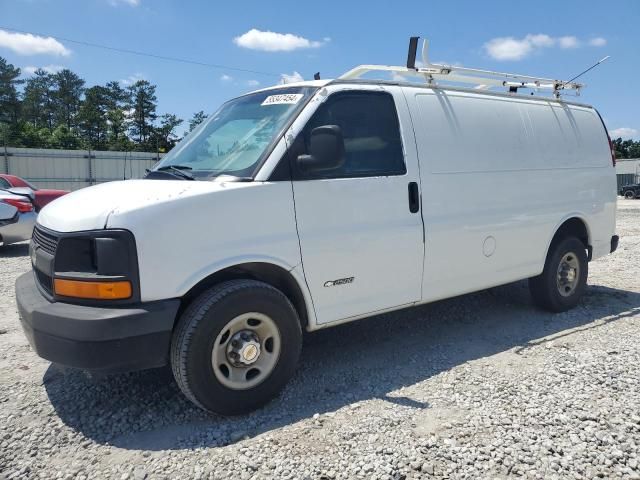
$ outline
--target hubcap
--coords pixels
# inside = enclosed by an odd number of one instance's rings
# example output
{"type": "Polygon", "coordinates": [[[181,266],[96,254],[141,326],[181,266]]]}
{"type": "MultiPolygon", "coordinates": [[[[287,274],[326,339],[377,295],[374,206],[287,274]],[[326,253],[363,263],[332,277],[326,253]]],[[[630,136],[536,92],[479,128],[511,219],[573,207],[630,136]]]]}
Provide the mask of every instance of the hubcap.
{"type": "Polygon", "coordinates": [[[577,256],[572,252],[567,252],[562,258],[559,264],[557,272],[557,286],[559,293],[563,296],[570,296],[575,290],[579,281],[580,271],[580,267],[577,256]]]}
{"type": "Polygon", "coordinates": [[[280,333],[274,321],[267,315],[256,312],[251,312],[237,316],[227,323],[215,340],[211,358],[213,370],[216,377],[222,384],[231,389],[240,390],[251,388],[265,380],[273,370],[277,362],[281,348],[280,333]]]}
{"type": "Polygon", "coordinates": [[[231,341],[227,343],[227,357],[230,363],[238,367],[250,365],[256,361],[260,354],[260,338],[251,330],[242,330],[233,335],[231,341]]]}

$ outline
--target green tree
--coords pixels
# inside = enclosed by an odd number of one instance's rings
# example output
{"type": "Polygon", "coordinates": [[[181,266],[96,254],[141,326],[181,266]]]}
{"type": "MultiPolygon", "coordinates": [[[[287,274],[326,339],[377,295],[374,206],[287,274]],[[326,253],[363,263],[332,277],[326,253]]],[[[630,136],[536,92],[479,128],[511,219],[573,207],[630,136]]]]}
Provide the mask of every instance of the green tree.
{"type": "Polygon", "coordinates": [[[155,129],[157,149],[166,152],[173,148],[179,139],[179,138],[176,134],[176,130],[184,121],[173,114],[163,114],[160,119],[160,126],[155,129]]]}
{"type": "Polygon", "coordinates": [[[196,127],[206,120],[207,116],[203,110],[201,110],[195,113],[194,113],[192,117],[189,121],[189,132],[193,131],[196,127]]]}
{"type": "Polygon", "coordinates": [[[139,80],[129,87],[130,99],[130,108],[131,112],[130,119],[130,129],[131,135],[135,138],[139,149],[144,150],[150,148],[149,140],[154,132],[153,124],[157,118],[156,109],[157,98],[155,94],[156,86],[145,80],[139,80]]]}
{"type": "Polygon", "coordinates": [[[18,122],[20,107],[20,101],[18,93],[18,87],[23,81],[19,79],[21,73],[20,69],[7,62],[4,58],[0,57],[0,124],[5,124],[4,130],[5,136],[15,130],[18,122]]]}
{"type": "Polygon", "coordinates": [[[54,119],[58,125],[62,124],[66,126],[69,131],[73,131],[77,124],[77,116],[81,104],[85,81],[68,69],[64,69],[52,75],[53,85],[53,90],[52,95],[54,111],[54,119]]]}
{"type": "Polygon", "coordinates": [[[109,94],[108,88],[101,86],[95,86],[88,88],[85,92],[85,97],[80,107],[78,114],[78,123],[81,135],[87,146],[93,149],[105,149],[107,144],[109,129],[108,119],[107,115],[110,107],[109,94]]]}
{"type": "Polygon", "coordinates": [[[53,107],[52,91],[53,85],[53,79],[51,74],[39,68],[26,82],[25,88],[23,93],[22,110],[22,118],[38,129],[45,127],[52,131],[54,126],[53,107]]]}
{"type": "Polygon", "coordinates": [[[80,138],[70,129],[65,124],[59,124],[51,134],[48,147],[52,148],[69,149],[78,149],[82,147],[80,138]]]}
{"type": "Polygon", "coordinates": [[[108,141],[109,149],[114,150],[130,150],[132,146],[130,141],[126,134],[128,126],[125,111],[131,103],[131,96],[129,90],[123,89],[117,80],[106,83],[106,88],[108,92],[108,109],[106,114],[108,127],[108,141]]]}
{"type": "Polygon", "coordinates": [[[51,144],[51,131],[46,127],[40,128],[29,122],[21,122],[19,125],[19,134],[15,143],[14,146],[33,148],[48,148],[51,144]]]}
{"type": "Polygon", "coordinates": [[[620,159],[633,158],[640,158],[640,141],[636,142],[632,140],[624,140],[621,138],[612,139],[612,143],[616,154],[616,158],[620,159]]]}

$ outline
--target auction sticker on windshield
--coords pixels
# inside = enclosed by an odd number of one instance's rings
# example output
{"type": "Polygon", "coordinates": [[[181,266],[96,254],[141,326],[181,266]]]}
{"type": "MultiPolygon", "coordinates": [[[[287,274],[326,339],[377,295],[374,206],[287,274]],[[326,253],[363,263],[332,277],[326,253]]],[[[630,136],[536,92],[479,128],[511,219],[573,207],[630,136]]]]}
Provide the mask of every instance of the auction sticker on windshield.
{"type": "Polygon", "coordinates": [[[300,99],[305,95],[302,94],[280,94],[276,95],[270,95],[262,102],[261,106],[281,104],[294,104],[298,103],[300,99]]]}

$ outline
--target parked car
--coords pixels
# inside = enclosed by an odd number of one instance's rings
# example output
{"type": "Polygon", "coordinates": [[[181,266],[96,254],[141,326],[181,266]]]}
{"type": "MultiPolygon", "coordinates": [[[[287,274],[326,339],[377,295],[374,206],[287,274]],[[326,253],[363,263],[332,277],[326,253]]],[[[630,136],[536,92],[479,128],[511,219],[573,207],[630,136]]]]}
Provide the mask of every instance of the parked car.
{"type": "Polygon", "coordinates": [[[37,212],[50,202],[68,193],[66,190],[46,189],[40,189],[29,182],[17,176],[5,174],[0,174],[0,188],[8,189],[14,187],[30,188],[35,193],[34,204],[37,212]]]}
{"type": "Polygon", "coordinates": [[[632,199],[640,197],[640,184],[632,184],[630,185],[626,185],[619,188],[618,194],[625,197],[627,199],[632,199]]]}
{"type": "Polygon", "coordinates": [[[33,204],[27,193],[13,193],[9,191],[0,189],[0,246],[6,245],[30,239],[37,217],[33,204]]]}
{"type": "MultiPolygon", "coordinates": [[[[302,345],[302,330],[312,331],[383,313],[528,278],[534,303],[554,313],[576,307],[586,290],[589,261],[615,251],[616,177],[610,139],[595,108],[563,99],[519,95],[471,88],[347,78],[311,81],[259,90],[229,101],[156,164],[145,179],[108,183],[75,191],[42,210],[33,237],[34,270],[17,279],[16,294],[23,329],[34,350],[45,359],[71,366],[106,372],[137,370],[171,364],[178,386],[191,401],[209,411],[233,415],[256,408],[275,396],[293,375],[302,345]]],[[[415,69],[392,67],[405,74],[416,74],[415,69]]]]}

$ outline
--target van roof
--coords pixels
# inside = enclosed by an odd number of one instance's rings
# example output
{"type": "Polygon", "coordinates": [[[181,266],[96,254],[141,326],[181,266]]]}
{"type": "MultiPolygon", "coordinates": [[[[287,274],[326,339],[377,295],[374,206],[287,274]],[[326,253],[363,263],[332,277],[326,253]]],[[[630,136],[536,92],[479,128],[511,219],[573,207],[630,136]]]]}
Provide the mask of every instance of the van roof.
{"type": "Polygon", "coordinates": [[[255,90],[249,93],[254,93],[272,90],[285,87],[313,87],[320,88],[328,85],[341,84],[364,85],[388,85],[408,87],[424,89],[432,89],[449,90],[473,93],[482,95],[497,96],[505,98],[535,100],[558,103],[559,104],[571,105],[588,108],[593,108],[593,105],[572,101],[568,101],[561,97],[557,99],[552,97],[535,95],[515,94],[490,90],[481,90],[473,88],[453,86],[449,85],[432,85],[400,80],[364,79],[328,79],[304,81],[275,85],[255,90]]]}

